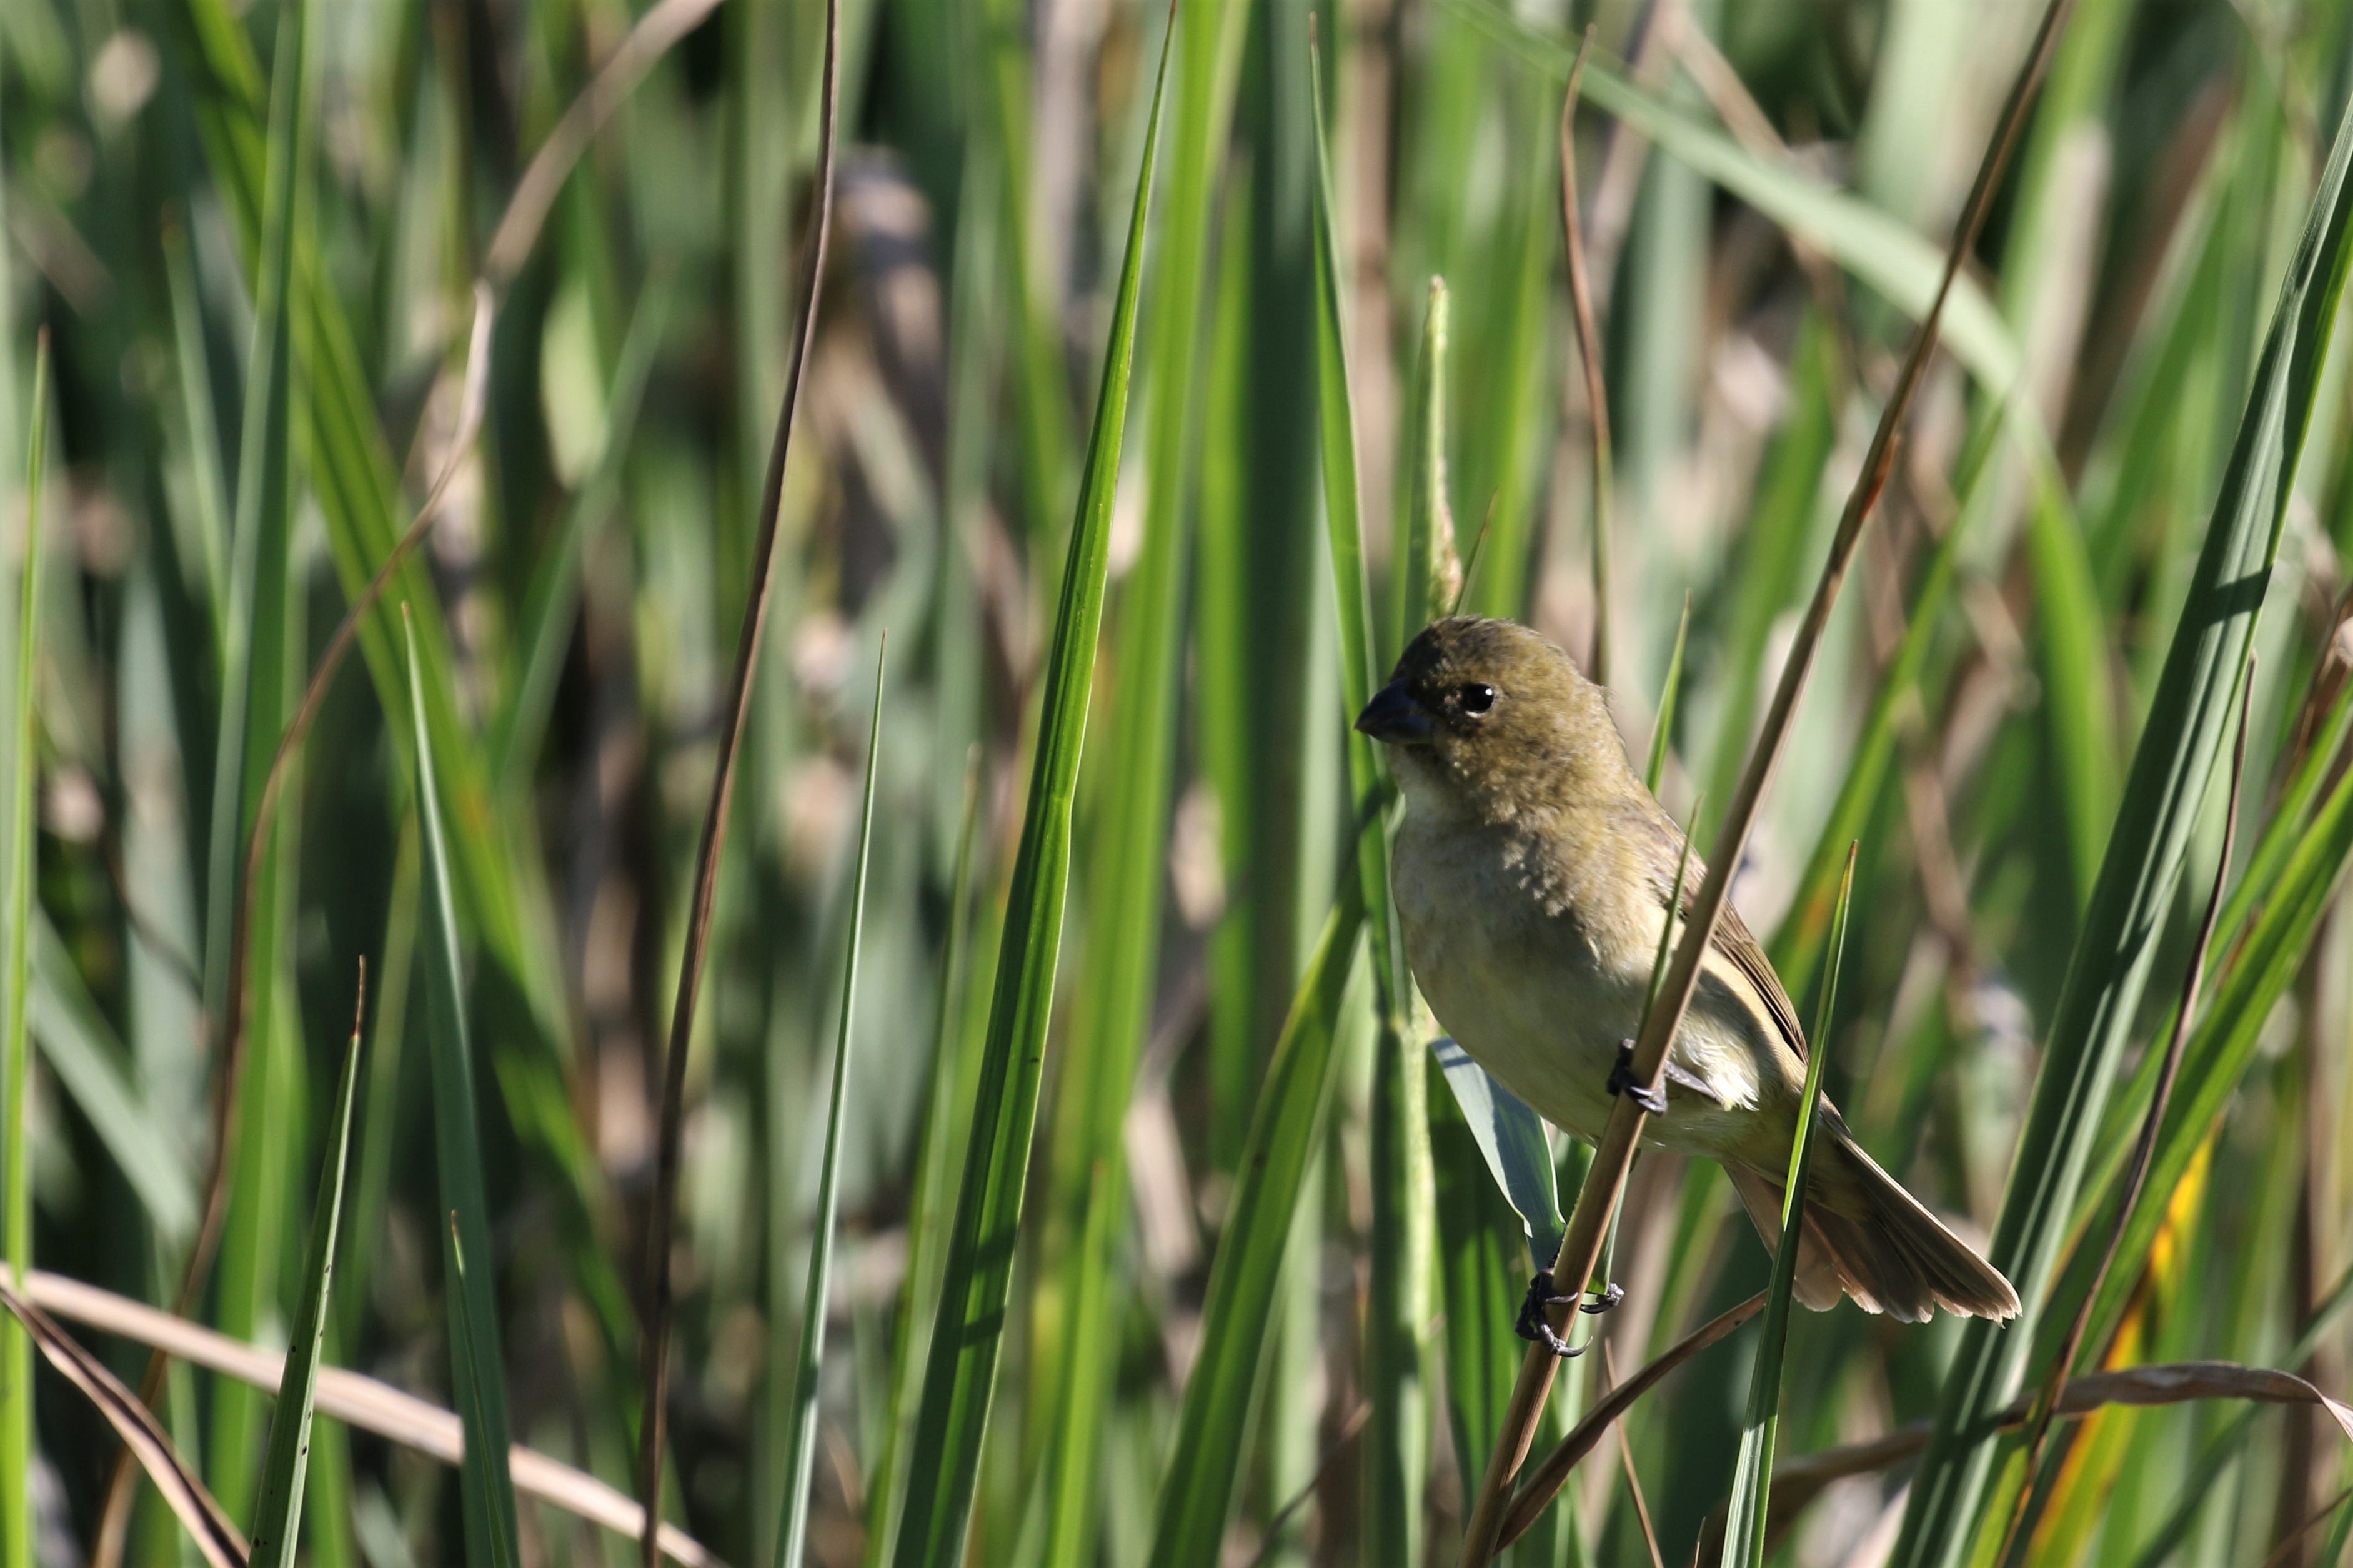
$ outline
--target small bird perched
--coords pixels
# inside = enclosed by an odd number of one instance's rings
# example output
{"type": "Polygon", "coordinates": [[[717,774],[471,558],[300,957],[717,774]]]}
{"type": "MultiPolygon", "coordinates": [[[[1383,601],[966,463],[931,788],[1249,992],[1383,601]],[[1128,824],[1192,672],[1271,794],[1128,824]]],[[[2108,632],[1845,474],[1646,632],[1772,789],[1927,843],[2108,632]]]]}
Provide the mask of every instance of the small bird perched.
{"type": "MultiPolygon", "coordinates": [[[[1413,973],[1440,1023],[1497,1079],[1558,1127],[1598,1142],[1638,1030],[1684,837],[1633,771],[1599,689],[1537,633],[1506,621],[1453,616],[1425,628],[1357,719],[1356,728],[1387,745],[1408,807],[1394,849],[1394,895],[1413,973]]],[[[1651,1145],[1718,1160],[1769,1247],[1778,1242],[1781,1202],[1803,1087],[1806,1044],[1794,1008],[1765,953],[1728,904],[1715,932],[1644,1135],[1651,1145]]],[[[1829,1310],[1842,1291],[1867,1310],[1920,1322],[1936,1307],[1960,1315],[2010,1319],[2020,1308],[2011,1285],[1862,1152],[1827,1100],[1818,1109],[1824,1137],[1810,1167],[1795,1295],[1810,1309],[1829,1310]]],[[[1550,1287],[1539,1275],[1522,1331],[1561,1348],[1534,1310],[1550,1287]]],[[[1687,897],[1704,875],[1695,858],[1684,875],[1687,897]]]]}

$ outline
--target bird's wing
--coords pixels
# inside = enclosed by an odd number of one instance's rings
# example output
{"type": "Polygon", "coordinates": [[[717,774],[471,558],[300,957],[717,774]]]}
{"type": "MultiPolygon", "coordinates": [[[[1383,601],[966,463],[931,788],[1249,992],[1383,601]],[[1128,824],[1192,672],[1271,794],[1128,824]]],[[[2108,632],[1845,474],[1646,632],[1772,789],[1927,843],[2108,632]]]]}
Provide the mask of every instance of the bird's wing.
{"type": "MultiPolygon", "coordinates": [[[[1710,948],[1756,991],[1774,1022],[1781,1038],[1801,1065],[1807,1058],[1806,1038],[1795,1009],[1765,952],[1727,899],[1711,939],[1710,948]]],[[[1648,842],[1644,862],[1653,868],[1652,888],[1662,908],[1672,895],[1673,868],[1682,851],[1684,830],[1646,798],[1627,815],[1629,830],[1648,842]]],[[[1703,861],[1694,854],[1683,876],[1683,895],[1675,914],[1687,918],[1693,898],[1706,874],[1703,861]]]]}

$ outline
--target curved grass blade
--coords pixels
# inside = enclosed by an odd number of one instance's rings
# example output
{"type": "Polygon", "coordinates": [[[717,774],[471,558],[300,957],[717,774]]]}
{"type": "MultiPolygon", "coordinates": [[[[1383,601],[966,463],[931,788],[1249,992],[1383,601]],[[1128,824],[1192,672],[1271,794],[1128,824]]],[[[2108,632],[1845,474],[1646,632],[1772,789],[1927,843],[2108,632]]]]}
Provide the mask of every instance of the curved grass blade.
{"type": "Polygon", "coordinates": [[[878,653],[875,694],[871,720],[865,785],[855,858],[825,1148],[803,1309],[801,1336],[792,1407],[783,1449],[782,1479],[785,1510],[775,1560],[779,1568],[797,1568],[803,1559],[807,1536],[810,1484],[817,1447],[818,1382],[824,1358],[844,1114],[850,1063],[860,938],[865,910],[888,637],[885,631],[878,653]]]}
{"type": "MultiPolygon", "coordinates": [[[[2278,545],[2348,263],[2348,225],[2353,222],[2353,112],[2341,121],[2279,299],[2212,517],[2124,792],[2123,801],[2060,999],[1990,1254],[2020,1289],[2024,1321],[1968,1324],[1938,1413],[1936,1431],[1915,1482],[1894,1562],[1907,1568],[1966,1563],[1980,1524],[1995,1454],[1981,1434],[2021,1383],[2115,1073],[2144,990],[2223,735],[2229,704],[2278,545]]],[[[2053,1321],[2064,1321],[2070,1303],[2051,1300],[2053,1321]]]]}
{"type": "MultiPolygon", "coordinates": [[[[180,1459],[157,1419],[103,1364],[47,1318],[47,1314],[7,1285],[0,1284],[0,1301],[16,1331],[29,1334],[53,1366],[87,1396],[148,1475],[189,1532],[211,1568],[248,1568],[246,1545],[209,1492],[180,1459]]],[[[7,1512],[29,1532],[31,1507],[12,1506],[7,1512]]],[[[11,1500],[29,1498],[29,1491],[18,1491],[11,1500]]],[[[10,1281],[23,1277],[11,1270],[10,1281]]]]}
{"type": "MultiPolygon", "coordinates": [[[[285,1357],[79,1280],[35,1270],[22,1298],[40,1310],[162,1351],[168,1356],[263,1391],[275,1390],[282,1381],[285,1357]]],[[[446,1465],[460,1466],[465,1451],[463,1426],[459,1415],[357,1373],[322,1364],[317,1373],[316,1413],[446,1465]]],[[[508,1451],[518,1493],[541,1500],[632,1542],[640,1534],[642,1513],[631,1498],[588,1475],[522,1446],[508,1451]]],[[[672,1525],[661,1527],[662,1551],[684,1568],[724,1568],[716,1555],[672,1525]]]]}
{"type": "Polygon", "coordinates": [[[465,1431],[467,1458],[460,1487],[469,1563],[502,1563],[497,1544],[516,1540],[514,1491],[507,1458],[510,1440],[498,1323],[487,1266],[493,1255],[474,1082],[474,1057],[468,1030],[461,934],[433,764],[433,750],[421,680],[412,685],[411,711],[427,889],[423,952],[427,990],[435,1153],[441,1205],[449,1216],[444,1284],[450,1330],[453,1393],[465,1431]],[[470,1272],[462,1263],[468,1254],[477,1261],[470,1272]]]}
{"type": "Polygon", "coordinates": [[[1103,607],[1112,508],[1125,422],[1145,237],[1171,50],[1164,48],[1155,82],[1077,514],[1071,534],[1043,687],[1029,796],[1007,906],[1008,911],[945,1280],[933,1330],[910,1474],[922,1481],[907,1497],[892,1560],[905,1568],[953,1563],[962,1554],[994,1385],[1027,1177],[1067,890],[1072,809],[1103,607]]]}
{"type": "Polygon", "coordinates": [[[1767,1504],[1779,1417],[1783,1363],[1806,1200],[1806,1184],[1818,1126],[1820,1092],[1852,890],[1856,847],[1851,843],[1834,915],[1827,966],[1820,989],[1798,1121],[1786,1177],[1781,1226],[1740,1442],[1721,1560],[1724,1568],[1761,1568],[1766,1554],[1767,1504]]]}
{"type": "MultiPolygon", "coordinates": [[[[44,331],[37,351],[25,479],[26,526],[19,566],[16,657],[9,739],[5,893],[0,893],[0,909],[5,909],[5,1016],[0,1022],[0,1243],[15,1279],[29,1268],[32,1238],[29,1006],[35,843],[33,826],[38,773],[36,702],[44,468],[47,441],[49,347],[44,331]]],[[[26,1326],[0,1322],[0,1499],[28,1499],[33,1446],[32,1343],[26,1326]]],[[[0,1525],[0,1563],[8,1568],[32,1568],[34,1546],[30,1508],[10,1507],[0,1525]]]]}
{"type": "Polygon", "coordinates": [[[363,962],[353,1034],[340,1078],[326,1165],[311,1222],[302,1298],[294,1321],[272,1423],[254,1516],[251,1557],[256,1568],[293,1568],[309,1458],[319,1370],[329,1321],[327,1314],[350,1146],[350,1135],[365,1015],[365,969],[363,962]]]}
{"type": "Polygon", "coordinates": [[[1239,1169],[1231,1214],[1213,1261],[1203,1310],[1200,1346],[1186,1386],[1157,1512],[1148,1568],[1214,1568],[1221,1560],[1227,1528],[1238,1497],[1252,1415],[1271,1337],[1268,1332],[1302,1184],[1310,1162],[1319,1155],[1342,1038],[1342,1006],[1355,963],[1364,910],[1356,879],[1344,877],[1341,895],[1306,970],[1267,1073],[1239,1169]]]}

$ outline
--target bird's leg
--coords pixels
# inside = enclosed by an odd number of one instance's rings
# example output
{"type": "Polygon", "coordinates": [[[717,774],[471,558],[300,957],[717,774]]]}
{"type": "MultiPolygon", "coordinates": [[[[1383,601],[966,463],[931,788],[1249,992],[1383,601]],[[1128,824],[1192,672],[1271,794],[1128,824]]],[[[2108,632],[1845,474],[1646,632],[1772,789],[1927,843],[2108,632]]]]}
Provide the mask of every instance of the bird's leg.
{"type": "Polygon", "coordinates": [[[1617,1057],[1607,1081],[1607,1089],[1612,1095],[1624,1093],[1651,1116],[1664,1116],[1668,1108],[1663,1087],[1647,1089],[1632,1073],[1634,1041],[1623,1038],[1619,1044],[1617,1057]]]}
{"type": "Polygon", "coordinates": [[[1556,1359],[1569,1359],[1582,1353],[1585,1347],[1572,1346],[1551,1327],[1547,1309],[1577,1301],[1579,1297],[1555,1295],[1553,1275],[1547,1270],[1538,1270],[1532,1279],[1514,1327],[1519,1337],[1543,1345],[1556,1359]]]}

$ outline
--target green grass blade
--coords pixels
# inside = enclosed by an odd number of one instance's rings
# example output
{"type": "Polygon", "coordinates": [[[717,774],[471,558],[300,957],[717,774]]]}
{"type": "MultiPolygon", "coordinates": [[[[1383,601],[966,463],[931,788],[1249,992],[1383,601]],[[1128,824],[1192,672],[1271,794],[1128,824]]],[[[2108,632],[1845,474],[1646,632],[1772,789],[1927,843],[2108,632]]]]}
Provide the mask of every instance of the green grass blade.
{"type": "Polygon", "coordinates": [[[944,1282],[930,1348],[910,1475],[923,1482],[910,1490],[893,1553],[902,1568],[953,1563],[962,1552],[992,1397],[1023,1202],[1067,889],[1072,808],[1102,616],[1112,510],[1125,420],[1144,246],[1168,60],[1163,51],[1136,186],[1095,416],[1042,687],[1035,757],[993,994],[989,1027],[944,1282]]]}
{"type": "Polygon", "coordinates": [[[1443,277],[1432,277],[1429,281],[1424,324],[1406,419],[1405,482],[1406,502],[1395,518],[1391,578],[1391,637],[1381,656],[1390,664],[1422,626],[1455,598],[1454,585],[1442,581],[1453,556],[1447,465],[1447,361],[1450,330],[1450,295],[1443,277]]]}
{"type": "Polygon", "coordinates": [[[1115,1251],[1131,1210],[1124,1132],[1159,968],[1169,800],[1178,735],[1178,699],[1187,574],[1196,367],[1205,303],[1213,181],[1225,145],[1247,8],[1240,0],[1204,0],[1173,16],[1174,142],[1146,352],[1151,381],[1143,550],[1122,598],[1106,776],[1120,783],[1098,812],[1090,890],[1086,971],[1072,1015],[1072,1037],[1086,1046],[1068,1058],[1058,1091],[1055,1215],[1060,1245],[1059,1352],[1041,1361],[1036,1388],[1059,1387],[1044,1506],[1047,1568],[1081,1568],[1093,1560],[1105,1414],[1115,1403],[1119,1320],[1124,1301],[1115,1251]]]}
{"type": "MultiPolygon", "coordinates": [[[[1311,58],[1316,162],[1314,265],[1319,427],[1325,516],[1337,608],[1343,721],[1350,724],[1369,699],[1377,677],[1371,598],[1366,580],[1360,514],[1356,426],[1341,305],[1344,273],[1340,263],[1331,165],[1319,69],[1311,58]]],[[[1347,765],[1362,898],[1373,928],[1374,972],[1384,1016],[1395,1023],[1401,1017],[1400,1001],[1409,991],[1402,940],[1389,901],[1387,837],[1380,825],[1383,794],[1372,742],[1351,727],[1347,732],[1347,765]]]]}
{"type": "Polygon", "coordinates": [[[140,1085],[126,1078],[127,1055],[100,1006],[75,968],[64,942],[45,912],[35,910],[32,924],[34,948],[30,981],[31,1034],[59,1086],[75,1103],[144,1208],[160,1238],[174,1246],[185,1245],[196,1228],[196,1197],[189,1173],[174,1157],[179,1141],[160,1131],[156,1111],[143,1102],[140,1085]]]}
{"type": "Polygon", "coordinates": [[[1762,1568],[1767,1550],[1767,1506],[1782,1400],[1782,1371],[1806,1199],[1806,1183],[1818,1130],[1820,1100],[1853,883],[1854,848],[1851,844],[1835,910],[1827,965],[1820,989],[1798,1122],[1785,1183],[1781,1226],[1751,1380],[1723,1545],[1722,1568],[1762,1568]]]}
{"type": "Polygon", "coordinates": [[[2035,581],[2049,744],[2056,762],[2078,909],[2088,902],[2105,849],[2106,831],[2116,809],[2119,742],[2108,652],[2111,645],[2083,534],[2063,493],[2046,480],[2030,507],[2027,536],[2035,581]]]}
{"type": "Polygon", "coordinates": [[[789,1424],[783,1446],[782,1490],[786,1500],[776,1560],[778,1568],[796,1568],[802,1562],[807,1531],[810,1484],[817,1449],[818,1384],[824,1358],[840,1166],[841,1139],[850,1065],[860,937],[866,905],[878,753],[881,731],[887,633],[877,659],[875,694],[871,721],[864,791],[855,858],[825,1148],[803,1307],[801,1338],[789,1424]]]}
{"type": "MultiPolygon", "coordinates": [[[[38,773],[36,702],[44,468],[47,442],[49,353],[45,334],[37,352],[24,486],[26,524],[19,566],[17,619],[9,742],[5,891],[0,896],[6,916],[0,986],[5,986],[5,1014],[0,1016],[0,1109],[5,1110],[5,1161],[0,1161],[0,1239],[13,1279],[23,1280],[31,1263],[32,1227],[29,1006],[35,840],[33,827],[38,773]]],[[[29,1500],[33,1441],[32,1341],[22,1324],[12,1316],[0,1324],[0,1499],[29,1500]]],[[[34,1542],[30,1508],[12,1505],[0,1521],[0,1568],[33,1568],[34,1542]]]]}
{"type": "Polygon", "coordinates": [[[225,664],[227,654],[227,558],[229,510],[223,475],[217,418],[188,243],[178,225],[167,226],[163,247],[172,311],[175,362],[198,531],[195,564],[205,585],[215,660],[225,664]]]}
{"type": "Polygon", "coordinates": [[[1176,1437],[1165,1469],[1148,1568],[1214,1568],[1221,1560],[1228,1525],[1240,1492],[1251,1422],[1271,1337],[1268,1332],[1302,1184],[1310,1162],[1319,1154],[1343,1037],[1342,1006],[1355,963],[1364,910],[1354,881],[1348,879],[1307,968],[1253,1113],[1228,1224],[1214,1258],[1203,1310],[1200,1346],[1184,1392],[1176,1437]]]}
{"type": "MultiPolygon", "coordinates": [[[[293,714],[302,678],[304,598],[293,552],[299,479],[294,436],[297,319],[310,283],[297,275],[295,254],[307,216],[313,142],[315,48],[308,4],[287,8],[273,66],[252,337],[248,356],[229,574],[229,648],[215,763],[206,945],[208,1011],[224,1019],[243,1005],[248,1021],[222,1069],[237,1130],[282,1126],[297,1103],[303,1063],[290,966],[301,794],[299,774],[288,782],[283,810],[247,887],[245,852],[280,736],[293,714]],[[247,997],[231,996],[230,958],[240,902],[251,906],[247,997]]],[[[255,1338],[279,1308],[283,1258],[302,1144],[295,1136],[232,1138],[212,1177],[227,1184],[218,1249],[216,1324],[234,1338],[255,1338]]],[[[244,1387],[225,1386],[216,1399],[207,1456],[213,1491],[234,1518],[250,1506],[264,1417],[260,1397],[244,1387]]]]}
{"type": "MultiPolygon", "coordinates": [[[[1552,1195],[1552,1166],[1540,1122],[1534,1149],[1544,1161],[1539,1173],[1532,1163],[1499,1168],[1493,1131],[1482,1138],[1475,1110],[1482,1088],[1504,1093],[1451,1041],[1440,1041],[1426,1069],[1451,1087],[1429,1090],[1440,1274],[1446,1320],[1443,1335],[1448,1403],[1461,1480],[1466,1493],[1477,1488],[1481,1458],[1496,1441],[1524,1350],[1512,1327],[1530,1266],[1529,1222],[1503,1196],[1507,1174],[1524,1171],[1542,1195],[1529,1201],[1540,1216],[1552,1195]]],[[[1550,1223],[1556,1249],[1559,1227],[1556,1199],[1550,1223]]],[[[1541,1234],[1533,1246],[1541,1253],[1541,1234]]]]}
{"type": "Polygon", "coordinates": [[[441,1207],[449,1215],[445,1286],[450,1331],[453,1391],[466,1437],[460,1488],[468,1563],[478,1565],[504,1563],[498,1546],[516,1540],[514,1491],[508,1464],[510,1436],[495,1302],[488,1272],[492,1252],[474,1077],[475,1062],[468,1027],[462,938],[433,765],[433,750],[421,680],[412,690],[411,710],[427,893],[422,948],[428,999],[427,1026],[434,1116],[434,1145],[441,1207]]]}
{"type": "Polygon", "coordinates": [[[1936,1433],[1915,1481],[1894,1562],[1909,1568],[1968,1561],[1995,1457],[1979,1432],[2018,1389],[2114,1076],[2156,955],[2156,939],[2179,882],[2194,824],[2221,743],[2228,708],[2275,554],[2345,276],[2353,192],[2345,176],[2353,153],[2353,114],[2340,124],[2273,318],[2209,530],[2122,797],[2122,804],[2056,1012],[1990,1254],[2019,1288],[2025,1321],[2006,1325],[1969,1322],[1941,1400],[1936,1433]]]}
{"type": "MultiPolygon", "coordinates": [[[[1349,728],[1351,783],[1356,784],[1360,876],[1388,962],[1377,977],[1381,1006],[1372,1068],[1369,1151],[1372,1208],[1364,1374],[1372,1413],[1359,1439],[1366,1506],[1360,1527],[1369,1563],[1399,1568],[1420,1562],[1425,1524],[1422,1485],[1430,1447],[1430,1321],[1433,1312],[1435,1197],[1428,1100],[1428,1069],[1388,878],[1388,814],[1370,741],[1349,728]]],[[[1447,367],[1450,303],[1445,281],[1432,277],[1405,436],[1408,445],[1406,501],[1393,519],[1391,625],[1380,656],[1391,661],[1439,606],[1453,602],[1459,582],[1447,497],[1447,367]]],[[[1319,289],[1318,336],[1339,338],[1338,291],[1319,289]]],[[[1359,533],[1360,520],[1334,507],[1326,520],[1334,532],[1359,533]]],[[[1320,410],[1354,431],[1353,411],[1335,408],[1326,384],[1320,410]]],[[[1319,215],[1319,234],[1329,242],[1335,229],[1328,199],[1319,215]]],[[[1318,189],[1329,193],[1328,147],[1318,142],[1326,161],[1318,189]]],[[[1344,622],[1354,600],[1344,589],[1339,610],[1344,622]]],[[[1346,719],[1362,706],[1351,693],[1346,719]]],[[[1346,403],[1345,374],[1335,384],[1346,403]]]]}
{"type": "MultiPolygon", "coordinates": [[[[1837,348],[1834,329],[1817,313],[1809,313],[1800,328],[1789,370],[1788,410],[1767,448],[1726,576],[1728,603],[1707,619],[1721,627],[1715,656],[1721,673],[1705,784],[1710,795],[1729,800],[1754,738],[1757,716],[1764,699],[1769,642],[1777,619],[1804,602],[1807,547],[1826,505],[1822,482],[1837,433],[1837,348]]],[[[1855,836],[1843,833],[1824,842],[1835,847],[1855,836]]],[[[1828,884],[1822,889],[1826,920],[1828,884]]]]}
{"type": "Polygon", "coordinates": [[[1655,797],[1662,785],[1679,706],[1690,620],[1690,596],[1686,593],[1661,692],[1644,774],[1646,785],[1655,797]]]}
{"type": "Polygon", "coordinates": [[[293,1568],[304,1489],[308,1471],[318,1373],[330,1321],[328,1309],[350,1147],[350,1137],[363,1036],[364,987],[364,972],[361,1003],[341,1074],[331,1128],[331,1139],[309,1237],[302,1296],[292,1326],[256,1502],[250,1555],[256,1568],[293,1568]]]}
{"type": "MultiPolygon", "coordinates": [[[[445,1262],[452,1281],[450,1331],[457,1396],[461,1417],[504,1400],[496,1388],[503,1370],[494,1355],[494,1326],[470,1299],[482,1278],[478,1272],[470,1272],[461,1238],[462,1221],[453,1208],[445,1231],[445,1262]],[[491,1332],[491,1346],[477,1336],[491,1332]]],[[[511,1500],[507,1518],[487,1510],[479,1537],[470,1516],[468,1563],[477,1568],[517,1568],[511,1500]]],[[[461,1470],[461,1493],[471,1495],[491,1484],[493,1469],[500,1474],[506,1472],[509,1450],[499,1449],[494,1464],[485,1464],[474,1436],[477,1426],[468,1420],[465,1455],[461,1470]]]]}
{"type": "Polygon", "coordinates": [[[970,1124],[959,1112],[962,1088],[978,1076],[971,1049],[981,1038],[965,1023],[968,956],[972,943],[981,787],[979,760],[976,752],[966,770],[965,803],[950,886],[949,925],[941,957],[939,989],[932,1027],[931,1077],[908,1210],[906,1266],[899,1298],[881,1451],[871,1468],[867,1505],[864,1568],[877,1568],[888,1559],[907,1484],[906,1465],[927,1348],[925,1310],[934,1305],[944,1268],[941,1247],[954,1205],[949,1181],[957,1167],[970,1124]]]}
{"type": "MultiPolygon", "coordinates": [[[[407,605],[435,746],[437,784],[448,806],[452,887],[464,901],[486,958],[501,970],[529,1012],[533,1029],[501,1032],[492,1064],[519,1133],[569,1188],[575,1241],[585,1241],[602,1178],[572,1110],[554,1051],[568,1034],[561,978],[530,856],[519,854],[491,799],[489,770],[459,703],[455,656],[428,568],[412,555],[360,628],[359,644],[384,713],[400,715],[411,707],[411,670],[402,652],[407,636],[394,602],[407,605]]],[[[398,475],[385,441],[352,324],[314,236],[298,231],[292,256],[300,321],[294,337],[306,391],[297,408],[311,480],[341,586],[347,596],[358,596],[407,526],[398,475]]],[[[226,0],[183,0],[167,7],[207,164],[243,254],[256,258],[262,247],[266,155],[263,80],[246,32],[226,0]]],[[[568,1254],[613,1345],[628,1338],[627,1298],[605,1252],[595,1246],[575,1245],[568,1254]]],[[[393,722],[394,744],[407,764],[406,724],[393,722]]]]}

